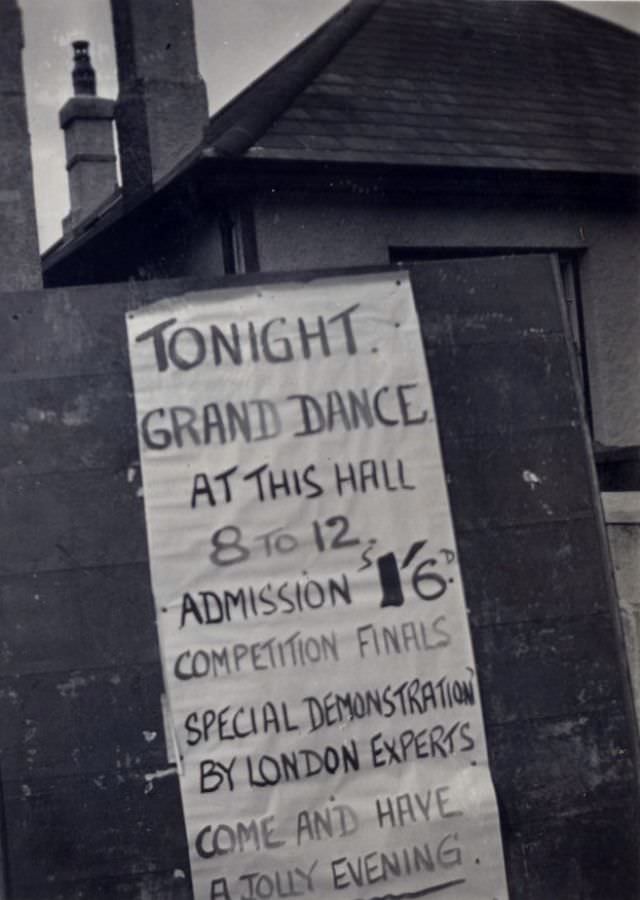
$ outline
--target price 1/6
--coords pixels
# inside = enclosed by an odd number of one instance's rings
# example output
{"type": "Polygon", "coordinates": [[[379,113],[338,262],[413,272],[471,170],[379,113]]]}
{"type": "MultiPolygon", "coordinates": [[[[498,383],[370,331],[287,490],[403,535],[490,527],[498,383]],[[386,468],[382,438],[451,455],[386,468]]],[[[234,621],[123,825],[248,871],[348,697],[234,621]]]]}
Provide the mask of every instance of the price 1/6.
{"type": "Polygon", "coordinates": [[[435,567],[449,566],[455,562],[456,554],[452,549],[444,548],[433,552],[437,554],[416,563],[416,559],[429,542],[425,539],[414,541],[400,564],[395,552],[384,553],[372,559],[371,554],[377,541],[372,538],[362,554],[363,564],[358,568],[359,573],[375,565],[383,594],[380,607],[404,606],[405,594],[400,572],[412,565],[411,584],[416,597],[424,601],[434,601],[443,596],[455,579],[451,575],[452,569],[445,575],[437,571],[435,567]]]}
{"type": "MultiPolygon", "coordinates": [[[[427,601],[434,601],[443,596],[447,589],[449,583],[453,582],[452,578],[446,579],[432,568],[438,564],[438,559],[430,558],[419,563],[412,572],[411,583],[415,594],[421,599],[427,601]]],[[[396,553],[387,553],[377,558],[377,565],[380,582],[383,590],[382,607],[393,606],[402,606],[405,600],[396,553]]],[[[424,542],[416,542],[423,546],[424,542]]],[[[403,569],[408,564],[404,562],[403,569]]]]}

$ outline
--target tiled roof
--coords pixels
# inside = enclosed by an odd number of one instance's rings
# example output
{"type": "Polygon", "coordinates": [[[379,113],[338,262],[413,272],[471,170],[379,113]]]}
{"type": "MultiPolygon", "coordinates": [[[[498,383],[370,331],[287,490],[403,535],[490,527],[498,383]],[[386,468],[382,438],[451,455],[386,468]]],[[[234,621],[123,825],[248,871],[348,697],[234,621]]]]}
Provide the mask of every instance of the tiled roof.
{"type": "Polygon", "coordinates": [[[548,0],[356,0],[212,119],[206,144],[208,154],[276,159],[360,162],[457,167],[519,168],[577,172],[638,173],[640,166],[640,38],[630,32],[548,0]]]}

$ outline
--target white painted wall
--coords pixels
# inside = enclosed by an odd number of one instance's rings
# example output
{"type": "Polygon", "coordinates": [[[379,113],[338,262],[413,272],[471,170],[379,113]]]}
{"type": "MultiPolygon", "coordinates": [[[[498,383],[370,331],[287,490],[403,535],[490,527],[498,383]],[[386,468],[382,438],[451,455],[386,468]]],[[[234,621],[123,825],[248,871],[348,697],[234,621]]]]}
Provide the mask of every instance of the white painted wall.
{"type": "Polygon", "coordinates": [[[637,722],[640,722],[640,492],[621,492],[619,493],[603,493],[602,498],[605,518],[615,576],[635,705],[637,722]]]}

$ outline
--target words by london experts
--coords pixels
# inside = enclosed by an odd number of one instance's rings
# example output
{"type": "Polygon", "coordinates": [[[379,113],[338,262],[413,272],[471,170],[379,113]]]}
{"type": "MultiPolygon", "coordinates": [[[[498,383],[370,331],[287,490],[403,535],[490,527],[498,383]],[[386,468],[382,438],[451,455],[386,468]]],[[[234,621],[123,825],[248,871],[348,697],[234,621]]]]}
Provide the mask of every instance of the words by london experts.
{"type": "Polygon", "coordinates": [[[373,900],[440,895],[461,900],[505,900],[507,893],[495,797],[487,763],[484,730],[432,397],[410,282],[405,272],[205,292],[163,301],[128,315],[129,341],[137,410],[152,581],[169,704],[181,760],[180,782],[196,900],[287,900],[291,898],[373,900]]]}

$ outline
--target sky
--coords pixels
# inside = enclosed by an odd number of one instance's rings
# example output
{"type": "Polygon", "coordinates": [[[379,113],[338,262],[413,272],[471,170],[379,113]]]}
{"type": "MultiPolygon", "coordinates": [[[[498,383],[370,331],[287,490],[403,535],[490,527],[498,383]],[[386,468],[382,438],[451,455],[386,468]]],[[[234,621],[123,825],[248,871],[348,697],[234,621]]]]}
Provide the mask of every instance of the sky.
{"type": "MultiPolygon", "coordinates": [[[[117,90],[109,0],[20,0],[24,21],[25,43],[24,62],[28,112],[32,142],[35,189],[41,251],[51,245],[61,234],[61,221],[69,207],[63,137],[58,125],[58,111],[71,94],[71,42],[76,39],[90,40],[92,58],[98,77],[99,96],[116,98],[117,90]]],[[[341,7],[346,0],[193,0],[200,71],[207,85],[210,111],[214,112],[341,7]]],[[[640,32],[640,0],[585,0],[568,4],[640,32]]]]}

